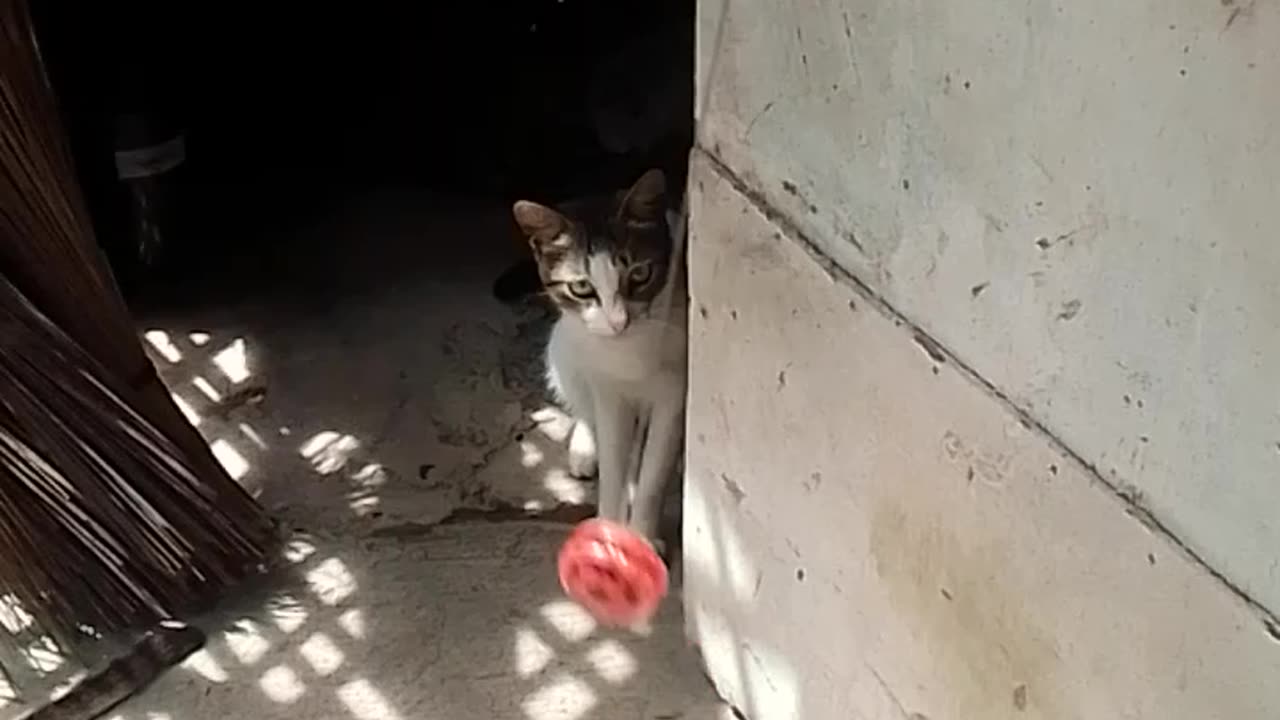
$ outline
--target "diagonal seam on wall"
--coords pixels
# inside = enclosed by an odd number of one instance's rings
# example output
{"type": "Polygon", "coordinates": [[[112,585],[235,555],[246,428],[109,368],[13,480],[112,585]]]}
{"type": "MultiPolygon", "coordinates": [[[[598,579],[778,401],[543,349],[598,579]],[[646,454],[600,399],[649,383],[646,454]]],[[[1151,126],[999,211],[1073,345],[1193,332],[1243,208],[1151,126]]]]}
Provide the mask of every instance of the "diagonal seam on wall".
{"type": "Polygon", "coordinates": [[[1104,474],[1023,407],[1019,406],[1011,397],[965,362],[916,322],[888,302],[880,293],[828,256],[787,214],[773,206],[762,193],[755,189],[714,153],[699,145],[691,152],[707,161],[711,168],[789,239],[802,247],[833,281],[849,287],[887,316],[900,323],[931,355],[937,353],[954,367],[967,379],[1017,417],[1023,426],[1043,437],[1056,450],[1081,467],[1090,478],[1124,507],[1126,513],[1172,545],[1184,556],[1216,580],[1255,613],[1271,636],[1280,642],[1280,617],[1255,599],[1245,590],[1207,562],[1201,555],[1140,502],[1140,497],[1108,481],[1104,474]]]}

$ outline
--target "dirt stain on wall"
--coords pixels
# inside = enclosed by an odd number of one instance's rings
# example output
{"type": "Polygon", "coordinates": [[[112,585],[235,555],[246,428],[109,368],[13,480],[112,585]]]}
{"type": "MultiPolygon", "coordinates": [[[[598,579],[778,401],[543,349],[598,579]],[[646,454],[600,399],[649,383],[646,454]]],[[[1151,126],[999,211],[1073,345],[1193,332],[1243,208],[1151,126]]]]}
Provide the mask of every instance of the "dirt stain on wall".
{"type": "Polygon", "coordinates": [[[928,665],[912,668],[916,676],[930,679],[930,686],[943,688],[947,707],[932,709],[949,717],[994,720],[1021,718],[1065,719],[1075,717],[1070,708],[1050,707],[1050,693],[1037,693],[1037,688],[1051,688],[1060,659],[1054,644],[1027,615],[1033,611],[1018,599],[1022,592],[1009,590],[1002,584],[1010,551],[994,543],[974,544],[973,538],[959,538],[949,533],[945,517],[922,510],[908,510],[896,501],[885,498],[873,509],[870,544],[875,569],[888,595],[890,603],[912,635],[927,646],[928,665]]]}

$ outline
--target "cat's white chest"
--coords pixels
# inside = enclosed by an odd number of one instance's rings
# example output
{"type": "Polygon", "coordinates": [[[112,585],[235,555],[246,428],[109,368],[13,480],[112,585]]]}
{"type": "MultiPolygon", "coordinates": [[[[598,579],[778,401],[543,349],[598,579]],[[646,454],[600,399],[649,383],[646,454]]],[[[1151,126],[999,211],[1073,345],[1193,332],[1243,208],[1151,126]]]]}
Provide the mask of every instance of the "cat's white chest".
{"type": "Polygon", "coordinates": [[[648,382],[658,377],[678,372],[683,368],[686,336],[681,325],[655,320],[642,320],[631,327],[622,335],[613,338],[592,334],[573,318],[561,318],[553,329],[548,350],[552,363],[563,368],[570,365],[575,373],[597,381],[624,384],[648,382]]]}

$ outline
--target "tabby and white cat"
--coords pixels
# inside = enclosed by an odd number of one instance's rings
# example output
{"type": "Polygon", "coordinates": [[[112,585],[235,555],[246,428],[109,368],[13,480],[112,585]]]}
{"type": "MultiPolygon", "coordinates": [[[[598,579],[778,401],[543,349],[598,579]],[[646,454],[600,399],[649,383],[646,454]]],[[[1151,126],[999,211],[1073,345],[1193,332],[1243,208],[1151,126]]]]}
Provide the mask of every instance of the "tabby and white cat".
{"type": "Polygon", "coordinates": [[[663,172],[650,169],[627,191],[554,209],[526,200],[514,204],[514,217],[530,242],[543,287],[560,311],[546,350],[548,384],[576,421],[569,442],[570,471],[578,476],[599,475],[598,516],[624,523],[656,544],[663,496],[668,481],[676,471],[683,445],[686,377],[687,307],[683,252],[684,218],[670,211],[663,172]]]}

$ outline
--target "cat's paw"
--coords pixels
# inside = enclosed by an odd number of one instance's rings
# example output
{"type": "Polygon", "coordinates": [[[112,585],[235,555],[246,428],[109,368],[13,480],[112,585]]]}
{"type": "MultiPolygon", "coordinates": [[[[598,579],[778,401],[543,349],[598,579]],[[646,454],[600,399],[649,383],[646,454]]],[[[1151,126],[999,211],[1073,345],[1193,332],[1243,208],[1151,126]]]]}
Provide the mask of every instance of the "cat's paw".
{"type": "Polygon", "coordinates": [[[568,457],[568,470],[570,475],[576,479],[583,480],[594,478],[596,476],[598,468],[596,459],[594,453],[576,453],[571,447],[568,457]]]}

